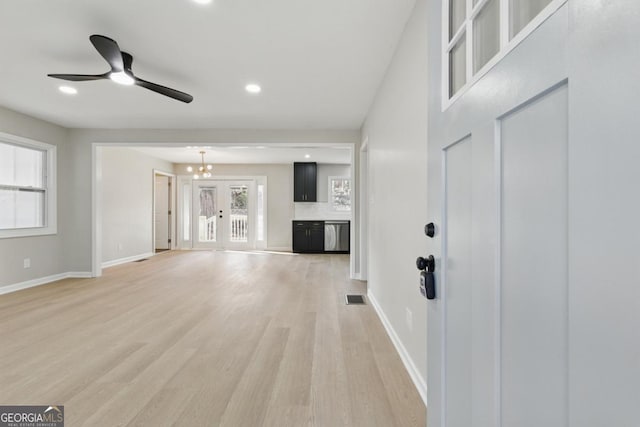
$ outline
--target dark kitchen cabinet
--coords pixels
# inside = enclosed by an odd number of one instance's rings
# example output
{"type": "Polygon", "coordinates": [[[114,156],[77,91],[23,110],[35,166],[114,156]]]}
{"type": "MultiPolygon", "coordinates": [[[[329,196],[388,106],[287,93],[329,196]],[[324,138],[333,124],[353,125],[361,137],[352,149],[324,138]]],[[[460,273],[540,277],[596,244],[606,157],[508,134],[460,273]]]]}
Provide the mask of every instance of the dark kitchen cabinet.
{"type": "Polygon", "coordinates": [[[298,253],[320,253],[324,252],[324,221],[293,221],[293,252],[298,253]]]}
{"type": "Polygon", "coordinates": [[[302,163],[294,163],[294,202],[317,202],[317,164],[314,162],[304,162],[302,163]]]}

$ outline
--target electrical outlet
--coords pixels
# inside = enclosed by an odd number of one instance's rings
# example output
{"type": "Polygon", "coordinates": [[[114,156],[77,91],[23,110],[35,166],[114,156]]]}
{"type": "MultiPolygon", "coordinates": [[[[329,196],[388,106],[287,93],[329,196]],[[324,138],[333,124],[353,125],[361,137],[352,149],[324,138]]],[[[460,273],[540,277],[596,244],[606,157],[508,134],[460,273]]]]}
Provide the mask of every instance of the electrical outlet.
{"type": "Polygon", "coordinates": [[[31,259],[29,258],[25,258],[23,261],[23,265],[24,269],[27,269],[31,267],[31,259]]]}
{"type": "Polygon", "coordinates": [[[412,331],[413,327],[412,311],[408,308],[406,308],[406,323],[409,330],[412,331]]]}
{"type": "Polygon", "coordinates": [[[118,243],[117,247],[118,251],[122,251],[123,249],[123,245],[122,243],[118,243]]]}

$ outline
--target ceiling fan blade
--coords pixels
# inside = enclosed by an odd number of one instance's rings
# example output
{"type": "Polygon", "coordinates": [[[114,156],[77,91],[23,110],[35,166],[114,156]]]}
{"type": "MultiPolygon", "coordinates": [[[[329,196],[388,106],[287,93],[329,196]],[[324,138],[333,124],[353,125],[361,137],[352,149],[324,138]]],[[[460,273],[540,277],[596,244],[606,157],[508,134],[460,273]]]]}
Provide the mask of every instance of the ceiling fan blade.
{"type": "Polygon", "coordinates": [[[69,74],[48,74],[49,77],[65,80],[72,81],[86,81],[99,80],[108,78],[108,74],[98,75],[91,75],[69,74]]]}
{"type": "Polygon", "coordinates": [[[121,50],[116,42],[110,38],[100,35],[91,35],[90,40],[93,45],[100,54],[110,65],[113,71],[119,72],[124,70],[124,64],[121,50]]]}
{"type": "Polygon", "coordinates": [[[153,83],[144,80],[136,77],[135,80],[135,84],[150,90],[183,102],[188,103],[193,102],[193,96],[180,91],[163,86],[153,83]]]}

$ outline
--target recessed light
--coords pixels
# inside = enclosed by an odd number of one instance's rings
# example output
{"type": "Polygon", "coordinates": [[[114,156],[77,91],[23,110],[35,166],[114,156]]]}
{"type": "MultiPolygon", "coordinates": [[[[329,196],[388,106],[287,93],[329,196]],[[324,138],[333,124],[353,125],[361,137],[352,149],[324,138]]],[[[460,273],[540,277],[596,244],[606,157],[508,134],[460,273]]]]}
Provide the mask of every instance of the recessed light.
{"type": "Polygon", "coordinates": [[[310,154],[305,154],[305,156],[304,157],[308,159],[309,158],[311,157],[310,154]]]}
{"type": "Polygon", "coordinates": [[[207,4],[211,3],[212,0],[192,0],[196,3],[201,4],[207,4]]]}
{"type": "Polygon", "coordinates": [[[60,86],[59,89],[61,92],[69,95],[73,95],[77,94],[77,89],[73,87],[67,86],[60,86]]]}
{"type": "Polygon", "coordinates": [[[261,88],[259,85],[255,84],[248,84],[245,86],[245,90],[249,93],[253,94],[257,94],[261,92],[261,88]]]}

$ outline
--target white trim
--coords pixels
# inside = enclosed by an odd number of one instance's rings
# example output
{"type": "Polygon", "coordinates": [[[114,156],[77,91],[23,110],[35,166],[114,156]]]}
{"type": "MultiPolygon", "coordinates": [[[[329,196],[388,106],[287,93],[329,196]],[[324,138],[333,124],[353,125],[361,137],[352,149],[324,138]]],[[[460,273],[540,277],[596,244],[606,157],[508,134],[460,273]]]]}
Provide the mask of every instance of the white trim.
{"type": "Polygon", "coordinates": [[[502,167],[502,119],[497,119],[494,125],[494,173],[496,197],[496,239],[494,272],[495,276],[494,291],[494,302],[495,306],[494,311],[494,349],[495,353],[494,364],[494,401],[494,408],[496,420],[496,427],[502,427],[502,382],[502,329],[501,325],[502,319],[502,297],[501,293],[502,285],[502,276],[501,272],[502,264],[502,204],[503,200],[502,191],[503,186],[502,183],[503,178],[502,167]]]}
{"type": "Polygon", "coordinates": [[[137,261],[141,259],[149,258],[155,255],[154,253],[150,252],[148,253],[140,254],[132,256],[122,258],[110,261],[104,262],[101,264],[101,268],[107,268],[126,263],[137,261]]]}
{"type": "Polygon", "coordinates": [[[92,271],[93,277],[99,277],[103,274],[101,265],[102,261],[102,200],[101,196],[102,192],[102,147],[95,143],[92,143],[92,169],[93,173],[91,174],[92,182],[91,206],[92,218],[92,271]]]}
{"type": "Polygon", "coordinates": [[[350,181],[351,195],[351,209],[349,212],[349,234],[350,232],[349,238],[350,242],[349,244],[350,278],[355,278],[356,272],[356,258],[359,253],[359,249],[356,243],[356,227],[359,227],[359,219],[357,215],[356,201],[359,194],[357,186],[358,182],[356,175],[356,149],[355,144],[349,144],[350,157],[350,161],[349,165],[350,169],[350,175],[351,183],[350,181]]]}
{"type": "MultiPolygon", "coordinates": [[[[464,86],[457,91],[452,97],[449,97],[449,56],[450,50],[448,41],[448,0],[442,0],[443,15],[442,28],[442,38],[443,36],[441,57],[442,67],[442,101],[441,110],[445,111],[469,90],[477,82],[516,47],[565,4],[568,0],[554,0],[548,5],[512,39],[508,41],[509,33],[509,25],[508,10],[503,10],[502,5],[509,2],[501,1],[500,24],[500,36],[501,42],[499,52],[466,82],[464,86]]],[[[470,37],[467,37],[467,53],[471,50],[470,37]]],[[[466,64],[469,68],[469,65],[473,68],[473,64],[466,64]]],[[[467,58],[472,55],[472,53],[467,55],[467,58]]],[[[467,20],[471,21],[468,17],[467,20]]]]}
{"type": "Polygon", "coordinates": [[[426,406],[427,406],[427,385],[425,380],[421,375],[414,362],[383,311],[370,289],[367,292],[367,296],[371,304],[382,323],[386,331],[398,353],[417,390],[426,406]]]}
{"type": "Polygon", "coordinates": [[[57,234],[57,146],[31,139],[2,132],[0,132],[0,142],[11,144],[26,148],[41,150],[45,152],[44,176],[45,187],[40,190],[44,190],[44,196],[45,200],[43,217],[44,227],[22,228],[16,228],[0,230],[0,239],[9,238],[41,236],[46,235],[53,235],[57,234]]]}
{"type": "Polygon", "coordinates": [[[169,180],[169,184],[171,195],[169,202],[169,209],[171,212],[171,225],[169,231],[169,250],[173,250],[176,249],[177,237],[176,205],[177,193],[177,179],[175,174],[167,172],[154,168],[152,171],[153,180],[152,187],[152,242],[151,251],[154,252],[156,248],[156,240],[155,217],[156,212],[155,208],[156,186],[156,175],[166,176],[169,180]]]}
{"type": "Polygon", "coordinates": [[[368,278],[368,272],[369,252],[368,248],[369,210],[369,149],[369,140],[367,135],[364,139],[360,149],[358,166],[359,180],[358,184],[359,188],[359,197],[357,201],[357,217],[354,213],[354,217],[359,219],[357,224],[358,236],[357,256],[359,260],[358,274],[355,275],[354,279],[366,281],[368,278]]]}
{"type": "Polygon", "coordinates": [[[67,272],[26,281],[14,284],[4,286],[0,286],[0,295],[11,293],[30,288],[39,286],[53,282],[69,278],[92,278],[92,272],[67,272]]]}
{"type": "MultiPolygon", "coordinates": [[[[209,145],[224,146],[236,145],[240,143],[251,146],[285,147],[332,147],[349,148],[350,152],[352,184],[356,182],[355,175],[355,156],[354,152],[356,142],[342,142],[328,143],[327,138],[333,138],[330,134],[312,142],[300,142],[300,137],[281,136],[277,132],[266,136],[261,135],[258,142],[255,141],[256,137],[253,131],[249,131],[246,135],[232,131],[223,131],[230,132],[219,141],[204,141],[193,140],[177,142],[159,142],[151,140],[143,140],[123,142],[95,141],[91,142],[92,158],[92,181],[91,204],[92,228],[91,250],[92,258],[92,277],[99,277],[101,273],[102,247],[102,232],[101,228],[102,220],[102,202],[101,198],[102,172],[101,149],[105,147],[184,147],[205,144],[209,145]]],[[[352,251],[350,258],[350,267],[352,277],[355,269],[355,258],[352,251]]],[[[351,225],[350,245],[352,248],[355,238],[355,225],[351,225]]],[[[268,246],[268,227],[265,227],[265,246],[268,246]]],[[[352,198],[357,197],[357,188],[352,188],[352,198]]],[[[180,244],[176,249],[191,249],[182,246],[184,242],[180,239],[180,244]]],[[[268,225],[268,209],[265,209],[265,224],[268,225]]],[[[177,174],[178,182],[186,176],[177,174]]],[[[265,179],[265,196],[267,193],[267,184],[265,179]]],[[[337,136],[338,139],[343,141],[344,137],[337,136]]],[[[290,251],[291,247],[282,249],[290,251]]]]}
{"type": "Polygon", "coordinates": [[[440,389],[441,395],[441,426],[446,427],[446,385],[447,361],[446,357],[447,353],[446,348],[447,342],[446,337],[447,333],[446,316],[447,307],[446,300],[447,259],[448,249],[447,243],[448,233],[448,223],[447,219],[448,211],[447,207],[448,197],[447,188],[448,184],[447,175],[448,170],[447,159],[447,149],[452,146],[465,139],[465,138],[455,142],[442,150],[441,157],[442,166],[441,169],[441,183],[442,187],[441,196],[441,228],[442,232],[441,243],[441,250],[440,287],[436,289],[436,297],[442,300],[440,341],[441,379],[440,389]]]}

